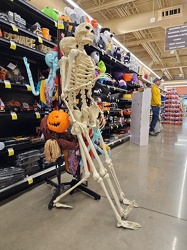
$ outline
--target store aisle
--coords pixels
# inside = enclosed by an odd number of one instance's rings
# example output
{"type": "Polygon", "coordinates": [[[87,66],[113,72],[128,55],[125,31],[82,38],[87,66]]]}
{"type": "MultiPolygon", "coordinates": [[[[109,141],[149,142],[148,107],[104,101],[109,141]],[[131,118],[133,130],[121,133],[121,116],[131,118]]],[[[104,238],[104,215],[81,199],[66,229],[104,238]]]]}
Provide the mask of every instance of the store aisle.
{"type": "MultiPolygon", "coordinates": [[[[62,209],[52,209],[52,211],[48,211],[47,206],[51,197],[50,193],[51,189],[49,185],[43,184],[7,203],[0,207],[0,234],[1,238],[0,243],[0,249],[5,250],[46,250],[50,249],[59,250],[127,250],[187,250],[187,177],[187,121],[181,126],[165,125],[164,129],[161,134],[156,137],[150,137],[150,143],[148,147],[140,147],[130,142],[128,142],[112,150],[112,158],[122,187],[129,199],[134,199],[139,203],[140,207],[132,210],[127,219],[141,224],[142,228],[136,231],[125,229],[117,228],[115,219],[107,200],[98,184],[92,180],[89,181],[89,187],[102,195],[101,201],[96,201],[84,193],[79,192],[65,198],[63,202],[74,207],[72,210],[62,209]]],[[[63,180],[71,178],[67,174],[63,174],[63,180]]]]}

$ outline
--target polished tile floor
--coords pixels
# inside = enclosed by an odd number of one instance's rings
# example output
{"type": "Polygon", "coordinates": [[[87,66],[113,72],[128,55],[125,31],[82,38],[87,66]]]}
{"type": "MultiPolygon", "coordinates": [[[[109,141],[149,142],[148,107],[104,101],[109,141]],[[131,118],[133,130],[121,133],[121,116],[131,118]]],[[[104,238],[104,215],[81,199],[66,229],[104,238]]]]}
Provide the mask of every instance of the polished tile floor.
{"type": "MultiPolygon", "coordinates": [[[[76,192],[74,195],[65,197],[63,202],[74,207],[72,210],[55,208],[48,212],[47,206],[51,196],[51,189],[49,185],[43,184],[2,205],[0,209],[0,250],[46,250],[50,249],[59,250],[135,250],[187,250],[187,138],[187,123],[185,122],[182,126],[165,125],[163,131],[156,137],[150,137],[149,142],[149,146],[141,147],[128,142],[112,150],[112,157],[117,174],[123,190],[124,190],[128,199],[135,199],[141,207],[132,209],[127,220],[135,221],[141,224],[142,227],[136,231],[116,227],[116,223],[113,213],[101,188],[95,181],[89,180],[89,187],[102,195],[101,201],[96,201],[83,192],[76,192]]],[[[63,173],[63,180],[72,179],[69,175],[63,173]]]]}

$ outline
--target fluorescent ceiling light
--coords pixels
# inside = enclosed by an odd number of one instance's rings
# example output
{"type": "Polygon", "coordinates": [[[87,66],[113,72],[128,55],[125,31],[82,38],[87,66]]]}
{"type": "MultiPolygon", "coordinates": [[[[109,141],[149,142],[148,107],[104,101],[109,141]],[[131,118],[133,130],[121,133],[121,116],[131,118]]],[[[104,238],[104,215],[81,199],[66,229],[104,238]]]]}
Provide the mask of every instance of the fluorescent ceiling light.
{"type": "MultiPolygon", "coordinates": [[[[131,54],[141,65],[142,66],[146,68],[148,70],[155,76],[159,78],[161,77],[159,76],[146,65],[138,58],[133,54],[122,44],[115,38],[113,38],[113,41],[116,43],[123,49],[127,52],[130,52],[131,54]]],[[[64,0],[67,2],[72,6],[75,8],[79,8],[83,10],[82,11],[86,14],[84,15],[87,15],[90,20],[94,19],[88,14],[73,1],[71,0],[64,0]]],[[[99,24],[99,25],[101,28],[103,27],[99,24]]]]}

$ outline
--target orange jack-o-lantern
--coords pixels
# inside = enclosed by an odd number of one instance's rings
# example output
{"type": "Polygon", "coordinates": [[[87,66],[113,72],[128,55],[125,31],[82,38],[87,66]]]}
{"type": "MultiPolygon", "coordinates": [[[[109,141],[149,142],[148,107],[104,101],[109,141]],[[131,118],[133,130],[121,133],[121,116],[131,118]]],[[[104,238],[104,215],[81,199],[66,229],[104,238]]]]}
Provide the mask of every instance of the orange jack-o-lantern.
{"type": "Polygon", "coordinates": [[[51,112],[48,117],[47,122],[48,129],[55,132],[60,133],[62,133],[66,131],[70,124],[70,123],[69,119],[68,114],[61,110],[55,110],[51,112]]]}

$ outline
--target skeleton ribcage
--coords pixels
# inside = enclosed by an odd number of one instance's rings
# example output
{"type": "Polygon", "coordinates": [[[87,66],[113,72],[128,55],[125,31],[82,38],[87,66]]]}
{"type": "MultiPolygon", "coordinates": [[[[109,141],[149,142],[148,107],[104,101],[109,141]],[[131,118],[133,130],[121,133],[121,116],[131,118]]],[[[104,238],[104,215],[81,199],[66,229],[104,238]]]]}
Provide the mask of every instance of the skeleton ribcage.
{"type": "Polygon", "coordinates": [[[94,64],[91,58],[83,53],[81,51],[77,57],[76,57],[74,65],[72,71],[70,81],[70,85],[77,86],[78,86],[89,83],[91,81],[95,78],[95,71],[94,64]]]}

